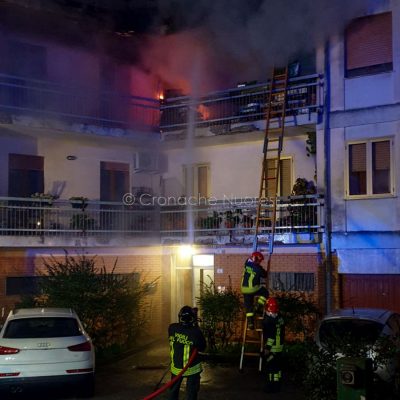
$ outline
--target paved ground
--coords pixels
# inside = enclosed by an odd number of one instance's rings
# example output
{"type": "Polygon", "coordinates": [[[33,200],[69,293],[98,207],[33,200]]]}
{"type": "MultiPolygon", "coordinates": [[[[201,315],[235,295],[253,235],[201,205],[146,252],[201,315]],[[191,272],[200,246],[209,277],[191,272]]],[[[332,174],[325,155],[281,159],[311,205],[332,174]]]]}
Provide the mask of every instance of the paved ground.
{"type": "MultiPolygon", "coordinates": [[[[97,392],[96,399],[109,400],[131,399],[136,400],[142,399],[154,391],[155,387],[167,370],[169,361],[167,342],[160,341],[118,362],[100,368],[97,377],[97,392]]],[[[262,390],[264,378],[258,371],[256,364],[252,358],[245,366],[243,373],[238,371],[239,359],[231,363],[204,363],[204,370],[202,374],[201,390],[199,394],[199,400],[205,399],[210,400],[241,400],[246,399],[259,400],[263,399],[296,400],[305,400],[303,394],[292,385],[285,385],[282,393],[266,395],[262,390]]],[[[170,377],[168,372],[161,383],[166,383],[170,377]]],[[[158,399],[167,399],[167,394],[161,394],[158,399]]],[[[185,398],[183,392],[181,398],[185,398]]]]}

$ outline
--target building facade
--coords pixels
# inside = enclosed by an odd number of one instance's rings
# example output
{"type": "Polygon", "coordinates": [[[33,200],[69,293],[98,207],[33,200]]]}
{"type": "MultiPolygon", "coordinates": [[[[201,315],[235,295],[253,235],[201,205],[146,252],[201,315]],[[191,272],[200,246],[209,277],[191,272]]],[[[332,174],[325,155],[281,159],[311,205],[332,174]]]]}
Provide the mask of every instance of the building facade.
{"type": "MultiPolygon", "coordinates": [[[[265,124],[264,113],[268,89],[267,82],[213,93],[196,99],[188,97],[171,97],[159,102],[160,86],[156,78],[136,66],[134,59],[111,51],[117,46],[134,46],[131,38],[101,37],[102,47],[92,35],[79,29],[48,37],[36,26],[22,29],[8,20],[3,22],[0,37],[1,66],[0,77],[0,241],[0,297],[4,315],[30,286],[43,267],[43,259],[65,253],[97,255],[110,270],[117,259],[116,273],[138,272],[147,281],[159,279],[148,300],[152,332],[160,336],[184,304],[195,304],[203,285],[215,285],[216,290],[239,289],[242,266],[252,249],[256,208],[260,180],[265,124]]],[[[301,61],[289,78],[288,103],[278,194],[277,228],[271,266],[270,287],[279,290],[303,292],[323,309],[344,306],[379,306],[400,310],[400,304],[395,285],[400,276],[397,263],[398,241],[396,159],[398,155],[399,103],[400,9],[396,2],[387,2],[387,8],[352,21],[343,34],[332,37],[325,46],[317,49],[313,67],[305,69],[301,61]],[[308,192],[292,192],[299,180],[310,185],[308,192]],[[327,250],[332,252],[332,260],[326,257],[327,250]]],[[[268,226],[259,249],[268,251],[268,226]]],[[[52,18],[40,11],[40,21],[52,18]]]]}

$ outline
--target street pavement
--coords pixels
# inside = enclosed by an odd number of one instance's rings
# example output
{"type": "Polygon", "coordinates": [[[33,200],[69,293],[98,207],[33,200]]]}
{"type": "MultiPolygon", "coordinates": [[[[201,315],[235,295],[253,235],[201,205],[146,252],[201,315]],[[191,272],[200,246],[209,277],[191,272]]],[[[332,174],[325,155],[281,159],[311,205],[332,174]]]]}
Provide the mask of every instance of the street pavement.
{"type": "MultiPolygon", "coordinates": [[[[97,366],[96,377],[96,394],[93,400],[141,400],[155,391],[157,384],[163,385],[170,379],[169,368],[169,348],[167,338],[150,343],[118,360],[114,360],[97,366]]],[[[212,362],[203,362],[203,369],[200,390],[198,400],[264,400],[268,399],[275,400],[306,400],[301,391],[288,382],[284,382],[282,392],[278,394],[265,394],[262,389],[265,381],[265,376],[258,372],[257,359],[245,360],[243,372],[239,372],[239,359],[234,358],[233,361],[220,363],[212,362]]],[[[9,399],[28,400],[36,399],[43,400],[71,400],[77,398],[71,388],[65,387],[63,389],[51,390],[47,388],[32,392],[27,391],[19,395],[12,395],[9,399]]],[[[159,395],[156,399],[164,400],[168,399],[168,391],[159,395]]],[[[185,399],[184,390],[184,384],[182,387],[181,400],[185,399]]]]}
{"type": "MultiPolygon", "coordinates": [[[[158,341],[119,361],[106,365],[101,366],[98,370],[96,382],[97,386],[95,399],[102,400],[120,400],[124,399],[141,400],[154,391],[156,386],[164,376],[161,385],[169,381],[170,375],[168,371],[169,361],[169,351],[167,339],[163,341],[158,341]]],[[[239,359],[221,363],[211,362],[204,362],[199,396],[199,400],[241,400],[245,399],[260,400],[270,399],[275,400],[305,400],[305,397],[301,391],[288,381],[283,384],[282,392],[278,394],[265,394],[262,389],[265,382],[265,376],[258,371],[257,360],[252,358],[244,363],[243,372],[239,372],[239,359]]],[[[163,400],[168,398],[168,391],[156,397],[163,400]]],[[[183,386],[180,399],[184,399],[183,386]]]]}

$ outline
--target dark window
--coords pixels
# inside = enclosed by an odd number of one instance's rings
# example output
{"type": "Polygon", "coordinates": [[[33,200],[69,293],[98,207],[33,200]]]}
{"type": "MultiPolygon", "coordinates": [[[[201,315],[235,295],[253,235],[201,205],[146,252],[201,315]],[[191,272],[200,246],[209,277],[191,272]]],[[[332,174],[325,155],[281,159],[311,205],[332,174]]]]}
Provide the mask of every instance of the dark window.
{"type": "Polygon", "coordinates": [[[34,277],[31,276],[27,277],[6,277],[6,295],[31,295],[38,294],[39,292],[38,284],[41,277],[34,277]]]}
{"type": "Polygon", "coordinates": [[[100,197],[101,201],[105,201],[122,202],[124,194],[129,191],[129,164],[113,162],[101,162],[101,168],[100,197]]]}
{"type": "Polygon", "coordinates": [[[9,154],[9,169],[8,192],[9,197],[29,197],[36,192],[43,193],[44,189],[44,173],[43,169],[44,165],[44,158],[40,156],[17,154],[9,154]]]}
{"type": "Polygon", "coordinates": [[[45,79],[47,75],[46,54],[46,48],[42,46],[34,45],[27,43],[14,41],[10,41],[8,45],[9,49],[8,60],[8,73],[12,75],[35,79],[45,79]]]}
{"type": "Polygon", "coordinates": [[[64,337],[78,336],[82,335],[77,320],[74,318],[50,317],[34,317],[30,318],[24,318],[12,320],[7,324],[3,338],[10,339],[41,338],[64,337]]]}
{"type": "MultiPolygon", "coordinates": [[[[6,296],[17,295],[35,295],[40,293],[39,289],[40,285],[40,281],[46,279],[46,276],[26,276],[22,277],[6,277],[6,296]]],[[[140,275],[139,273],[128,273],[126,274],[110,274],[114,279],[122,281],[125,277],[128,281],[128,286],[132,288],[136,287],[139,281],[140,275]]]]}
{"type": "Polygon", "coordinates": [[[348,176],[349,196],[391,194],[391,173],[391,140],[369,140],[368,142],[349,144],[348,151],[348,176]]]}
{"type": "Polygon", "coordinates": [[[270,275],[270,286],[273,290],[284,291],[314,291],[314,273],[305,273],[283,272],[271,272],[270,275]]]}
{"type": "Polygon", "coordinates": [[[379,14],[360,18],[353,20],[346,31],[346,76],[351,77],[393,70],[392,31],[392,13],[384,13],[379,14]]]}
{"type": "Polygon", "coordinates": [[[349,147],[349,195],[362,195],[367,193],[367,183],[366,179],[367,175],[366,148],[366,143],[350,144],[349,147]]]}

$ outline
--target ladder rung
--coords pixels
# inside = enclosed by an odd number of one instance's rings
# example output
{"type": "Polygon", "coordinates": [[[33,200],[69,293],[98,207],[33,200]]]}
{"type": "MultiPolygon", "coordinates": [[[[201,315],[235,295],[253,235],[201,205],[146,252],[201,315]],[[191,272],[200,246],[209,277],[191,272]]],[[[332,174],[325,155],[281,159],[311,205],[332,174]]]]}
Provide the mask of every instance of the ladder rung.
{"type": "Polygon", "coordinates": [[[284,73],[280,74],[274,74],[273,79],[275,80],[279,78],[282,78],[287,77],[287,73],[284,73]]]}
{"type": "MultiPolygon", "coordinates": [[[[266,138],[268,141],[268,143],[279,142],[280,140],[280,138],[278,137],[275,137],[271,138],[266,138]]],[[[269,128],[267,132],[270,133],[279,131],[283,130],[280,128],[269,128]]]]}
{"type": "Polygon", "coordinates": [[[255,356],[260,357],[260,353],[250,352],[245,352],[244,355],[249,356],[255,356]]]}

